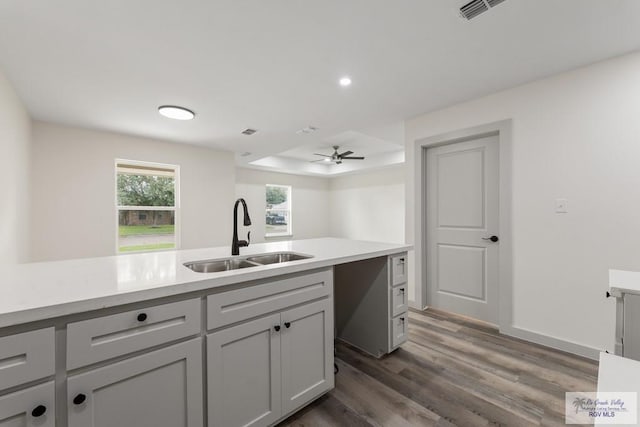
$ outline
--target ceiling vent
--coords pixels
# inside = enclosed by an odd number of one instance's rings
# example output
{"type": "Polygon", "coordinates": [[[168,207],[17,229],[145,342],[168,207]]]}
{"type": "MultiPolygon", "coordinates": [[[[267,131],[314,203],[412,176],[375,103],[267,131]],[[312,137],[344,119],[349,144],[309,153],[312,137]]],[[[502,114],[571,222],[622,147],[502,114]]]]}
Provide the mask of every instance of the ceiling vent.
{"type": "Polygon", "coordinates": [[[298,134],[310,134],[318,130],[318,128],[313,126],[308,126],[306,127],[301,129],[295,132],[298,134]]]}
{"type": "Polygon", "coordinates": [[[487,11],[491,8],[505,1],[506,0],[472,0],[460,8],[460,12],[461,16],[468,20],[470,20],[487,11]]]}
{"type": "Polygon", "coordinates": [[[254,134],[258,131],[255,129],[248,128],[241,132],[241,133],[245,135],[249,135],[249,136],[254,134]]]}

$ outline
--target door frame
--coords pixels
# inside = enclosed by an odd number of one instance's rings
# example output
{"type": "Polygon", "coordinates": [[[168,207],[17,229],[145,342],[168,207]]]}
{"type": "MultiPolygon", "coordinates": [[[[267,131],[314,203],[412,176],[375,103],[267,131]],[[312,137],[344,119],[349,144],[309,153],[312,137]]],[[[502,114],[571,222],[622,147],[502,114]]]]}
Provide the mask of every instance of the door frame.
{"type": "Polygon", "coordinates": [[[486,136],[497,136],[499,147],[499,228],[500,244],[499,248],[498,319],[498,324],[500,331],[507,332],[511,330],[512,325],[513,285],[512,226],[511,222],[512,210],[512,119],[500,121],[467,128],[416,140],[414,148],[415,174],[414,196],[415,200],[415,246],[414,244],[416,267],[415,272],[416,296],[415,306],[421,309],[426,309],[429,304],[427,297],[427,285],[426,258],[427,254],[426,201],[424,193],[427,187],[427,175],[426,152],[428,148],[462,142],[486,136]]]}

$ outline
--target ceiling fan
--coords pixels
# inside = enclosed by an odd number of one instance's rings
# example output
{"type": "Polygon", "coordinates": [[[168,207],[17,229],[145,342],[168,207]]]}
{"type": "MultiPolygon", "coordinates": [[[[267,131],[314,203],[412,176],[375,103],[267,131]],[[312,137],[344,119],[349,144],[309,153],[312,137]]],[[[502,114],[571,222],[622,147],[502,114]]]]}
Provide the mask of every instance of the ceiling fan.
{"type": "Polygon", "coordinates": [[[314,153],[314,155],[325,157],[326,158],[313,161],[311,162],[322,162],[320,161],[329,162],[333,162],[336,164],[341,164],[343,160],[364,160],[366,157],[358,156],[349,156],[354,153],[351,151],[346,151],[342,153],[338,153],[339,146],[335,145],[332,148],[334,149],[334,153],[331,155],[322,154],[318,153],[314,153]]]}

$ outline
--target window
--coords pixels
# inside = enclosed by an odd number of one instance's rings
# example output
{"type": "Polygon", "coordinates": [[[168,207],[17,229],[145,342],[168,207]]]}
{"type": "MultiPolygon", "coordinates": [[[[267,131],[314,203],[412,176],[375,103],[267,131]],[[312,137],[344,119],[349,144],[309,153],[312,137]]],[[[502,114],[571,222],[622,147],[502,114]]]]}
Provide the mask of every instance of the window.
{"type": "Polygon", "coordinates": [[[178,219],[179,207],[179,166],[124,160],[116,160],[116,210],[118,229],[116,244],[118,253],[175,249],[179,247],[178,219]]]}
{"type": "Polygon", "coordinates": [[[266,184],[266,223],[265,228],[267,237],[292,235],[291,218],[291,186],[273,185],[266,184]]]}

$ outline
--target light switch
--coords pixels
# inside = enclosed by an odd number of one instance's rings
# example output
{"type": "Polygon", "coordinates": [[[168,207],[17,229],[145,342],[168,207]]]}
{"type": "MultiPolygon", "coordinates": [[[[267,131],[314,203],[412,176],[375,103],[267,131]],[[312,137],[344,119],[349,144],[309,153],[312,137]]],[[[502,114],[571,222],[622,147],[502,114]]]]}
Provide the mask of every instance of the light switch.
{"type": "Polygon", "coordinates": [[[564,198],[559,198],[557,199],[556,200],[556,205],[555,212],[558,213],[567,213],[568,211],[568,200],[564,198]]]}

